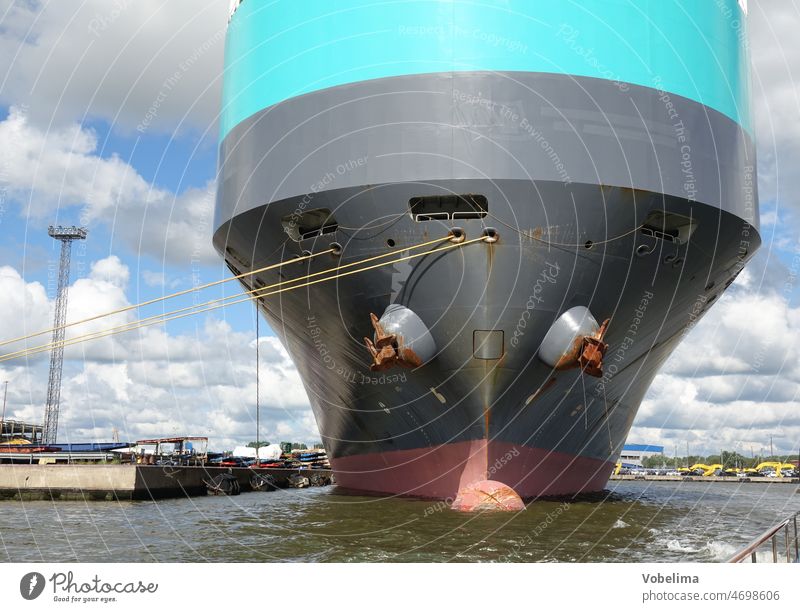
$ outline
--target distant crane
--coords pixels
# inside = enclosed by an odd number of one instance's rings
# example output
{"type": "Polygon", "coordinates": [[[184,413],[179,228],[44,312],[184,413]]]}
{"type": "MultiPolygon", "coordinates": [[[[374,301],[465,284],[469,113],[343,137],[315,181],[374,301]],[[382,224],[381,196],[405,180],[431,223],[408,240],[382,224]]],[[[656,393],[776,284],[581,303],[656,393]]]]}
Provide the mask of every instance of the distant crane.
{"type": "Polygon", "coordinates": [[[86,239],[87,233],[86,227],[74,227],[50,226],[47,233],[53,238],[61,241],[61,248],[52,341],[52,347],[42,441],[46,444],[52,444],[56,442],[58,426],[59,409],[65,333],[64,326],[66,321],[72,241],[86,239]]]}

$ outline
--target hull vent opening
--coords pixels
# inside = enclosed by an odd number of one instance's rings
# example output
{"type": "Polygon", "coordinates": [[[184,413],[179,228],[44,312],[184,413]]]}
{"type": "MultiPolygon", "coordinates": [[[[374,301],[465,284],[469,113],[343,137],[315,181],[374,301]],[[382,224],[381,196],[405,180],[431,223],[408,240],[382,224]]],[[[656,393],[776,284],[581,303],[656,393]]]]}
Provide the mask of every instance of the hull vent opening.
{"type": "Polygon", "coordinates": [[[669,213],[662,210],[656,210],[650,212],[645,219],[641,228],[641,233],[648,236],[674,243],[681,244],[688,242],[698,225],[697,221],[685,216],[673,213],[669,213]]]}
{"type": "Polygon", "coordinates": [[[465,194],[461,195],[440,195],[412,197],[409,201],[409,210],[412,218],[418,222],[436,220],[484,219],[487,215],[488,209],[488,201],[485,196],[477,194],[465,194]]]}
{"type": "Polygon", "coordinates": [[[332,234],[336,232],[338,228],[338,224],[331,214],[330,210],[326,208],[321,208],[300,212],[296,211],[291,214],[284,216],[281,221],[284,232],[293,240],[297,242],[308,239],[328,234],[332,234]]]}

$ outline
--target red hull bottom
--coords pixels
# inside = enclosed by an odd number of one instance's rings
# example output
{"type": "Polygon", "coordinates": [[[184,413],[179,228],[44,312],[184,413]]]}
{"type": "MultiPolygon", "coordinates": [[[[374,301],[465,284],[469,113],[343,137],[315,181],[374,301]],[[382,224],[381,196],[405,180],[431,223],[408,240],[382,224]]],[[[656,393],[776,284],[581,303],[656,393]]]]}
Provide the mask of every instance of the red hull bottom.
{"type": "Polygon", "coordinates": [[[515,445],[504,442],[479,440],[419,449],[394,451],[336,458],[331,461],[338,485],[349,490],[450,500],[454,500],[459,491],[485,480],[499,481],[512,488],[525,500],[543,496],[561,496],[603,490],[614,467],[614,462],[515,445]]]}

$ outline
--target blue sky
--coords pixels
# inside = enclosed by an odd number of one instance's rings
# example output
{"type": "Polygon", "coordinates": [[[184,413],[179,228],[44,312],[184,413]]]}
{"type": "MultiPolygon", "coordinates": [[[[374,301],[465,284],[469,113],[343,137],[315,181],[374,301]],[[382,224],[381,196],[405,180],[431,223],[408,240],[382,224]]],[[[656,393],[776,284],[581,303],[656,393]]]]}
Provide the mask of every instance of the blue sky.
{"type": "MultiPolygon", "coordinates": [[[[203,134],[194,129],[178,138],[166,133],[145,134],[115,131],[107,121],[94,119],[81,123],[81,129],[95,136],[97,143],[93,156],[101,160],[109,161],[117,158],[135,170],[147,183],[181,197],[192,189],[204,189],[213,184],[216,171],[216,130],[203,134]]],[[[125,240],[129,228],[116,227],[112,216],[88,222],[90,234],[86,242],[74,247],[72,273],[73,280],[88,273],[88,263],[116,254],[131,270],[133,279],[128,294],[133,303],[142,302],[191,287],[194,279],[196,284],[203,284],[231,276],[221,259],[205,257],[190,266],[163,256],[157,249],[142,250],[129,240],[125,240]]],[[[48,216],[15,214],[12,209],[0,218],[0,227],[8,238],[1,247],[2,263],[25,271],[26,280],[48,286],[49,264],[59,256],[60,244],[46,235],[49,224],[82,225],[83,203],[68,199],[60,202],[48,216]]],[[[219,313],[236,331],[253,330],[252,308],[243,303],[225,309],[219,313]]],[[[240,292],[238,284],[232,282],[203,294],[202,301],[240,292]]],[[[169,324],[170,331],[182,331],[195,328],[198,322],[191,319],[182,319],[169,324]]],[[[25,194],[10,197],[12,205],[24,206],[25,194]]],[[[185,297],[181,304],[165,303],[166,309],[170,310],[189,303],[185,297]]],[[[2,106],[2,120],[8,120],[10,106],[2,106]]],[[[54,295],[52,286],[49,290],[50,298],[54,295]]],[[[145,222],[139,229],[146,232],[145,222]]],[[[36,198],[35,190],[29,197],[36,198]]]]}
{"type": "MultiPolygon", "coordinates": [[[[98,0],[75,3],[0,0],[0,57],[12,58],[0,71],[0,292],[0,338],[49,327],[53,297],[47,267],[57,256],[57,245],[46,234],[49,223],[86,224],[90,232],[84,251],[74,257],[71,318],[145,301],[199,283],[230,277],[211,245],[223,32],[227,18],[228,0],[145,0],[117,5],[98,0]],[[197,58],[152,114],[153,106],[175,66],[193,56],[197,58]]],[[[779,451],[796,451],[800,442],[800,369],[796,342],[800,328],[800,224],[796,215],[800,206],[800,101],[796,79],[800,64],[797,6],[777,0],[750,3],[755,119],[758,141],[763,247],[746,271],[683,343],[658,376],[634,424],[630,441],[666,445],[689,441],[694,452],[758,445],[772,433],[779,451]]],[[[113,427],[128,439],[181,433],[210,436],[218,448],[253,440],[255,403],[255,341],[253,307],[247,304],[155,328],[66,350],[62,433],[72,440],[110,438],[113,427]]],[[[315,441],[319,438],[297,371],[273,334],[262,324],[264,438],[315,441]]],[[[0,363],[0,381],[9,379],[9,416],[40,422],[46,381],[46,354],[25,362],[0,363]]],[[[221,295],[218,289],[204,293],[203,301],[221,295]]],[[[169,310],[190,303],[190,299],[165,305],[169,310]]],[[[240,287],[230,282],[224,290],[238,294],[240,287]]]]}

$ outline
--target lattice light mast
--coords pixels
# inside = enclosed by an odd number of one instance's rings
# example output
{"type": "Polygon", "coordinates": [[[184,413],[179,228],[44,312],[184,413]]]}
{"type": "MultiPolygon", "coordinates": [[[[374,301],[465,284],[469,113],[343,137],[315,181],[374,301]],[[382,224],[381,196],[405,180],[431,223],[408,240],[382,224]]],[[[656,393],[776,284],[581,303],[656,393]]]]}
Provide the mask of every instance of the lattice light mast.
{"type": "Polygon", "coordinates": [[[71,226],[73,227],[50,226],[47,233],[53,238],[61,241],[61,248],[52,342],[48,387],[44,419],[43,440],[45,444],[55,443],[57,435],[64,346],[66,314],[67,307],[71,256],[71,248],[73,240],[81,240],[86,238],[87,232],[86,228],[71,226]]]}

